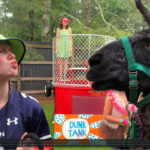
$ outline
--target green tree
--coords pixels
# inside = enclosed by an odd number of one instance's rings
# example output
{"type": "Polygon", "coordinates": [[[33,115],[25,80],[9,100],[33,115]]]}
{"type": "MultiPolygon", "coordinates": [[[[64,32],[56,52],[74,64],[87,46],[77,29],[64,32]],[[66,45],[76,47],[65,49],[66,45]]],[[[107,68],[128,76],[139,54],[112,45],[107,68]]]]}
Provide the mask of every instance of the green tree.
{"type": "MultiPolygon", "coordinates": [[[[0,0],[2,3],[0,6],[1,15],[0,18],[0,25],[4,28],[0,28],[0,33],[6,36],[17,37],[22,39],[26,41],[51,41],[51,38],[56,36],[56,28],[58,27],[58,23],[61,17],[64,15],[68,17],[70,21],[69,23],[72,28],[74,34],[96,34],[107,35],[112,36],[118,38],[122,36],[127,36],[132,34],[136,31],[138,31],[143,28],[146,28],[147,26],[138,10],[136,9],[134,0],[130,0],[126,1],[122,0],[65,0],[18,0],[20,1],[12,0],[0,0]],[[46,17],[46,20],[43,18],[46,17]]],[[[150,4],[149,0],[143,0],[142,2],[150,9],[150,4]]]]}
{"type": "Polygon", "coordinates": [[[41,13],[39,18],[39,13],[35,13],[41,11],[42,13],[42,6],[40,0],[18,0],[20,1],[12,0],[3,0],[3,2],[0,8],[2,11],[3,9],[3,18],[1,18],[1,25],[3,25],[4,29],[2,27],[0,30],[1,33],[8,36],[13,37],[17,37],[22,39],[26,41],[36,40],[40,40],[39,36],[36,31],[41,31],[41,26],[39,23],[41,23],[41,13]],[[40,18],[40,22],[39,21],[40,18]]]}

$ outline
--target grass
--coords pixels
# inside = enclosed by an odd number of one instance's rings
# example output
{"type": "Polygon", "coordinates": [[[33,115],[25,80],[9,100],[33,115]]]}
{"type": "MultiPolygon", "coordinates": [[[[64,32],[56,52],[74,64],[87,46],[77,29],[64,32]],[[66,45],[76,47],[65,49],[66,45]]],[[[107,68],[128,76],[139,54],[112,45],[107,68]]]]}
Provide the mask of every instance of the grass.
{"type": "Polygon", "coordinates": [[[45,113],[49,126],[52,138],[53,140],[54,138],[54,124],[52,124],[52,121],[54,121],[54,114],[53,116],[54,112],[54,103],[52,102],[50,103],[40,103],[45,113]]]}
{"type": "MultiPolygon", "coordinates": [[[[49,126],[52,137],[53,140],[54,138],[54,124],[52,124],[52,121],[54,121],[54,114],[53,116],[54,112],[54,103],[52,102],[48,103],[40,103],[45,113],[49,126]]],[[[55,147],[55,150],[110,150],[110,148],[108,147],[55,147]]]]}

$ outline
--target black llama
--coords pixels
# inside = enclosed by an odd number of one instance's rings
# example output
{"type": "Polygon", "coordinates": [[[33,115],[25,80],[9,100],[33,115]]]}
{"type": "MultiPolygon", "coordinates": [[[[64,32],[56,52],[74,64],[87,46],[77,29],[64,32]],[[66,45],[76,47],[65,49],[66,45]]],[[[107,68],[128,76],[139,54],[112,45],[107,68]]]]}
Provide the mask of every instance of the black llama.
{"type": "MultiPolygon", "coordinates": [[[[88,80],[93,82],[92,87],[94,89],[98,91],[113,89],[120,91],[125,91],[128,100],[130,96],[129,81],[128,63],[124,48],[121,40],[120,39],[118,40],[108,44],[100,49],[97,53],[90,57],[89,62],[90,69],[87,74],[87,78],[88,80]]],[[[150,68],[150,28],[148,28],[148,29],[140,31],[131,36],[128,37],[132,48],[133,54],[135,58],[135,61],[149,68],[150,68]]],[[[138,112],[143,125],[143,139],[150,139],[150,101],[149,103],[138,109],[138,112]]],[[[137,71],[138,83],[138,89],[137,93],[138,97],[142,92],[142,97],[144,97],[150,94],[150,76],[147,75],[141,71],[137,71]]],[[[141,0],[135,0],[136,5],[139,10],[143,16],[148,25],[149,27],[150,25],[150,11],[143,5],[141,0]]]]}

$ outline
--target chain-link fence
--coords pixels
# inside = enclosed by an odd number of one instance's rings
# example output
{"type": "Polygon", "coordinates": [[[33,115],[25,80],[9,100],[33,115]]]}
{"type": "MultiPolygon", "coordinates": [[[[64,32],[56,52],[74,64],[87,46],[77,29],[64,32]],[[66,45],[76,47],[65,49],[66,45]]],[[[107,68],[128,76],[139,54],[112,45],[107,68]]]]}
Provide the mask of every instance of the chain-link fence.
{"type": "Polygon", "coordinates": [[[61,36],[53,38],[52,42],[53,52],[53,85],[62,86],[84,87],[88,87],[92,85],[86,79],[86,74],[89,69],[88,63],[88,59],[100,49],[100,48],[109,43],[116,40],[117,39],[107,36],[98,35],[78,34],[71,34],[73,35],[69,35],[61,36]]]}

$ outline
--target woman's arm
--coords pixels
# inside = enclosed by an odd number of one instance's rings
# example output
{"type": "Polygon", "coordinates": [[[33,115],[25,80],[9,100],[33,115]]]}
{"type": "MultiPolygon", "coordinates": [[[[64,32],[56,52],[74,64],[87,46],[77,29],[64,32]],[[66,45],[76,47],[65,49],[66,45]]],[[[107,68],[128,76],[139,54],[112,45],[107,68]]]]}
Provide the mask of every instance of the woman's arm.
{"type": "MultiPolygon", "coordinates": [[[[73,43],[72,36],[70,36],[71,44],[72,47],[73,45],[73,43]]],[[[69,28],[69,34],[72,34],[72,30],[73,29],[69,28]]]]}
{"type": "MultiPolygon", "coordinates": [[[[60,39],[56,38],[56,55],[58,52],[58,40],[60,39]]],[[[57,28],[56,33],[56,37],[59,36],[59,28],[57,28]]]]}
{"type": "Polygon", "coordinates": [[[111,114],[113,106],[112,102],[108,99],[106,102],[106,105],[105,106],[103,115],[104,119],[111,122],[120,124],[121,120],[120,118],[113,117],[111,114]]]}

